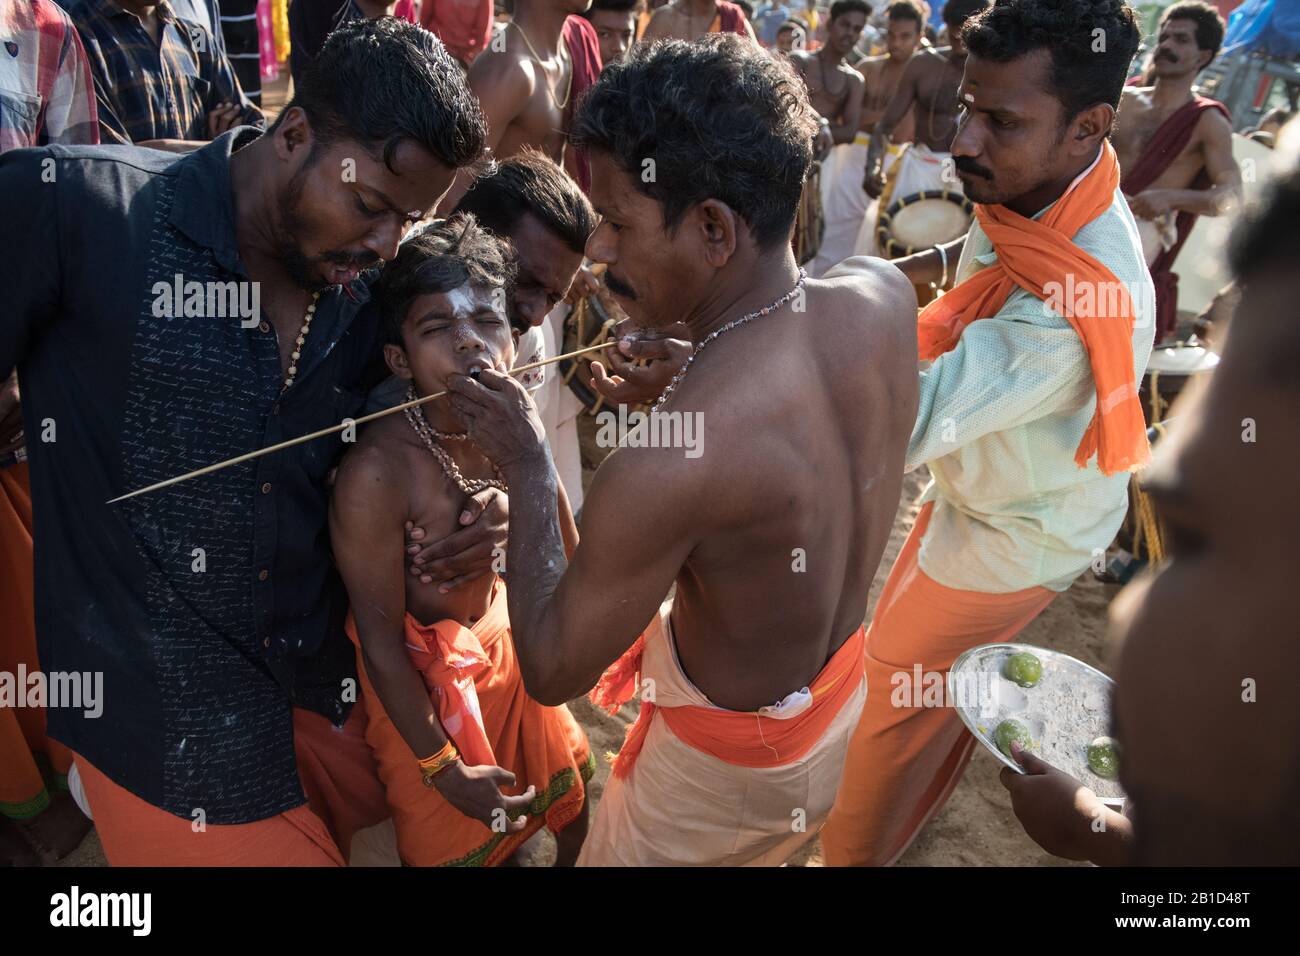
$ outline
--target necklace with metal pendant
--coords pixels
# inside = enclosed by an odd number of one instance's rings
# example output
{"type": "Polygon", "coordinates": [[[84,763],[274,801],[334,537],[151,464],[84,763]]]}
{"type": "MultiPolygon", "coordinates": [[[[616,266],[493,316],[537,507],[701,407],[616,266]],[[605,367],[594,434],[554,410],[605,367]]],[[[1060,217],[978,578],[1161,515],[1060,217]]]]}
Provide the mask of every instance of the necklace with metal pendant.
{"type": "MultiPolygon", "coordinates": [[[[493,471],[497,475],[497,479],[481,479],[467,480],[448,452],[440,446],[439,439],[452,440],[468,440],[468,435],[464,433],[446,433],[436,430],[429,424],[421,406],[414,406],[404,409],[407,421],[439,463],[447,477],[468,497],[488,488],[496,488],[504,492],[507,488],[504,481],[500,480],[500,472],[493,463],[493,471]]],[[[414,386],[410,386],[407,401],[411,401],[417,398],[414,386]]]]}
{"type": "Polygon", "coordinates": [[[674,376],[652,408],[652,412],[658,411],[665,403],[684,377],[692,364],[705,347],[722,334],[757,318],[765,316],[782,308],[796,296],[803,286],[807,277],[805,269],[800,268],[797,282],[791,289],[766,307],[737,318],[716,329],[695,346],[691,354],[681,368],[674,376]]]}

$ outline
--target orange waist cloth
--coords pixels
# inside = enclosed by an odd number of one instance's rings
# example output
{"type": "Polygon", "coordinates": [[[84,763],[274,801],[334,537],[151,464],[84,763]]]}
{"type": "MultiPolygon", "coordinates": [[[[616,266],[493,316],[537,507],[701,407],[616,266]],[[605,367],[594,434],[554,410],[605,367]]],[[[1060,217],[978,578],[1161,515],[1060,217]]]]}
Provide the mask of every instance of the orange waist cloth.
{"type": "Polygon", "coordinates": [[[1150,459],[1145,423],[1136,388],[1132,339],[1136,315],[1130,298],[1110,269],[1070,241],[1080,229],[1103,214],[1112,203],[1121,177],[1115,150],[1106,142],[1094,167],[1076,183],[1038,220],[1026,218],[1001,205],[976,205],[975,214],[997,253],[997,262],[981,269],[924,308],[918,319],[919,358],[932,360],[955,347],[965,327],[977,320],[995,315],[1018,286],[1042,300],[1052,297],[1045,287],[1052,283],[1067,284],[1067,275],[1072,275],[1075,288],[1119,288],[1119,315],[1075,314],[1072,301],[1063,303],[1064,315],[1082,339],[1096,384],[1096,411],[1076,451],[1075,462],[1083,468],[1096,453],[1101,471],[1107,475],[1140,467],[1150,459]]]}
{"type": "MultiPolygon", "coordinates": [[[[30,675],[40,670],[34,624],[33,523],[28,464],[22,463],[0,470],[0,671],[15,675],[21,666],[30,675]]],[[[72,763],[72,752],[46,736],[46,715],[43,707],[0,708],[0,815],[21,819],[31,818],[49,806],[50,792],[32,753],[45,753],[58,786],[72,763]]]]}
{"type": "MultiPolygon", "coordinates": [[[[712,707],[694,706],[660,707],[644,699],[636,721],[630,728],[612,768],[616,777],[625,778],[632,770],[656,712],[660,713],[675,736],[697,750],[734,765],[756,768],[773,767],[797,761],[811,750],[858,687],[864,672],[865,627],[860,627],[830,658],[809,687],[813,704],[796,716],[782,719],[712,707]]],[[[632,697],[638,683],[645,642],[644,634],[605,672],[589,696],[593,704],[612,712],[632,697]]]]}
{"type": "Polygon", "coordinates": [[[494,865],[506,859],[544,824],[556,833],[579,816],[585,800],[585,784],[594,770],[586,737],[566,707],[547,707],[527,696],[510,633],[505,585],[498,581],[489,610],[471,629],[449,619],[425,626],[406,614],[405,639],[410,660],[423,677],[442,725],[469,765],[495,764],[515,774],[516,782],[504,792],[517,795],[533,785],[538,793],[527,813],[529,823],[519,834],[496,833],[452,807],[436,790],[424,786],[415,755],[390,720],[366,673],[354,620],[348,615],[347,633],[358,647],[358,667],[369,719],[365,735],[376,757],[393,813],[400,857],[408,865],[494,865]]]}

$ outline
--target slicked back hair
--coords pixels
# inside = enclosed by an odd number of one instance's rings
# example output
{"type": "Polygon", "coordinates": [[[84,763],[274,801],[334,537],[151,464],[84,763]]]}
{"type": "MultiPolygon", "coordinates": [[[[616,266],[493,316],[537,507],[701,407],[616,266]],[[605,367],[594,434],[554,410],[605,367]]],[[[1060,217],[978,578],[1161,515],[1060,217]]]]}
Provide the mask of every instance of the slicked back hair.
{"type": "Polygon", "coordinates": [[[402,345],[401,330],[411,303],[421,295],[450,292],[468,282],[477,286],[502,288],[508,297],[515,275],[514,254],[509,242],[478,224],[473,215],[457,214],[448,219],[433,224],[401,244],[397,257],[383,269],[379,286],[379,295],[386,341],[402,345]]]}
{"type": "Polygon", "coordinates": [[[1122,0],[998,0],[989,8],[967,23],[962,34],[969,52],[979,58],[1002,64],[1041,49],[1050,52],[1049,90],[1063,105],[1062,128],[1087,108],[1103,103],[1118,107],[1124,84],[1142,35],[1132,9],[1122,0]]]}
{"type": "Polygon", "coordinates": [[[474,181],[454,211],[472,213],[481,225],[501,236],[508,236],[525,214],[531,214],[562,239],[569,248],[578,253],[584,252],[587,240],[596,227],[596,216],[589,201],[578,186],[561,167],[540,151],[527,149],[503,161],[474,181]]]}
{"type": "Polygon", "coordinates": [[[627,60],[608,66],[583,100],[571,135],[576,146],[607,154],[646,194],[661,204],[666,228],[672,235],[689,209],[708,198],[723,202],[748,223],[757,246],[765,251],[788,239],[804,182],[813,159],[813,141],[819,127],[802,82],[784,58],[774,56],[734,34],[712,34],[690,43],[676,40],[634,45],[627,60]],[[646,160],[653,161],[653,176],[646,175],[646,160]]]}
{"type": "Polygon", "coordinates": [[[476,97],[469,90],[463,72],[434,34],[403,20],[385,16],[377,20],[363,19],[345,23],[329,35],[318,56],[308,65],[286,110],[299,106],[307,115],[314,137],[313,153],[343,139],[352,139],[391,169],[394,151],[406,139],[429,151],[441,164],[454,169],[473,163],[485,149],[487,127],[476,97]]]}

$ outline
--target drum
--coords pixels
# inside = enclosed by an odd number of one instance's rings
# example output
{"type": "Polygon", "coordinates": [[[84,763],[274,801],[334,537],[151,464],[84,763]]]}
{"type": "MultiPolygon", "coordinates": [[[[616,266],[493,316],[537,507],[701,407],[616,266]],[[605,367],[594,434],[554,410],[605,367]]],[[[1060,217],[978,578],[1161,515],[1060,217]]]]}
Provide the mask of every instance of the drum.
{"type": "Polygon", "coordinates": [[[820,164],[814,162],[805,181],[797,211],[792,245],[798,264],[803,265],[812,260],[818,253],[824,236],[825,225],[820,182],[820,164]]]}
{"type": "Polygon", "coordinates": [[[914,254],[954,240],[966,234],[973,216],[973,204],[961,192],[945,189],[936,189],[916,192],[893,201],[880,215],[877,222],[877,243],[887,259],[895,259],[914,254]]]}
{"type": "Polygon", "coordinates": [[[1151,425],[1164,421],[1168,408],[1193,376],[1209,372],[1217,366],[1220,357],[1196,342],[1179,342],[1153,348],[1139,393],[1147,423],[1151,425]]]}

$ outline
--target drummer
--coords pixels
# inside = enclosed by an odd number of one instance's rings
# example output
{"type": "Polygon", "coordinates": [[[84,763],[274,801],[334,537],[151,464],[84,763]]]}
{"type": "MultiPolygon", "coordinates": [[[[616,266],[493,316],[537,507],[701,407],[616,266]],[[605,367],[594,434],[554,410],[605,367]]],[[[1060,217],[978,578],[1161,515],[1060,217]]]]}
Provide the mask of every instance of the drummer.
{"type": "MultiPolygon", "coordinates": [[[[1109,546],[1126,513],[1129,470],[1146,462],[1147,444],[1137,389],[1153,340],[1153,296],[1132,217],[1119,189],[1119,165],[1107,140],[1140,31],[1131,9],[1108,0],[1082,0],[1067,7],[1052,0],[1001,0],[968,23],[963,36],[969,51],[960,93],[966,112],[951,144],[966,195],[979,204],[951,292],[929,304],[920,316],[921,400],[907,455],[909,469],[926,463],[934,479],[922,497],[923,508],[883,590],[867,639],[868,699],[850,749],[837,802],[821,838],[828,864],[884,864],[896,861],[960,779],[975,742],[950,708],[894,708],[886,691],[898,671],[943,673],[967,647],[1012,639],[1109,546]],[[1044,286],[1066,279],[1054,262],[1082,286],[1121,282],[1124,289],[1145,288],[1148,294],[1122,298],[1117,314],[1093,315],[1071,308],[1069,319],[1045,306],[1044,286]],[[1097,29],[1105,31],[1105,53],[1089,53],[1097,29]]],[[[914,283],[939,280],[938,254],[897,261],[914,283]]]]}
{"type": "MultiPolygon", "coordinates": [[[[831,210],[828,202],[839,164],[852,143],[860,124],[864,85],[862,75],[844,60],[851,54],[865,26],[872,7],[863,0],[837,0],[831,5],[826,42],[815,52],[793,49],[788,58],[806,84],[810,103],[823,119],[823,136],[829,135],[832,151],[823,158],[820,198],[827,216],[831,210]]],[[[850,249],[829,260],[820,250],[809,268],[810,274],[818,278],[831,266],[849,255],[850,249]]]]}
{"type": "MultiPolygon", "coordinates": [[[[951,46],[942,50],[924,46],[909,60],[882,117],[876,125],[869,144],[863,188],[870,197],[881,200],[882,209],[894,198],[900,198],[927,190],[961,190],[961,180],[953,173],[951,145],[958,129],[960,103],[956,97],[967,55],[962,38],[963,24],[988,5],[988,0],[948,0],[942,10],[951,46]],[[882,159],[893,134],[911,113],[915,119],[914,141],[892,167],[888,195],[882,159]]],[[[857,243],[856,254],[879,255],[874,223],[864,221],[857,243]]]]}

